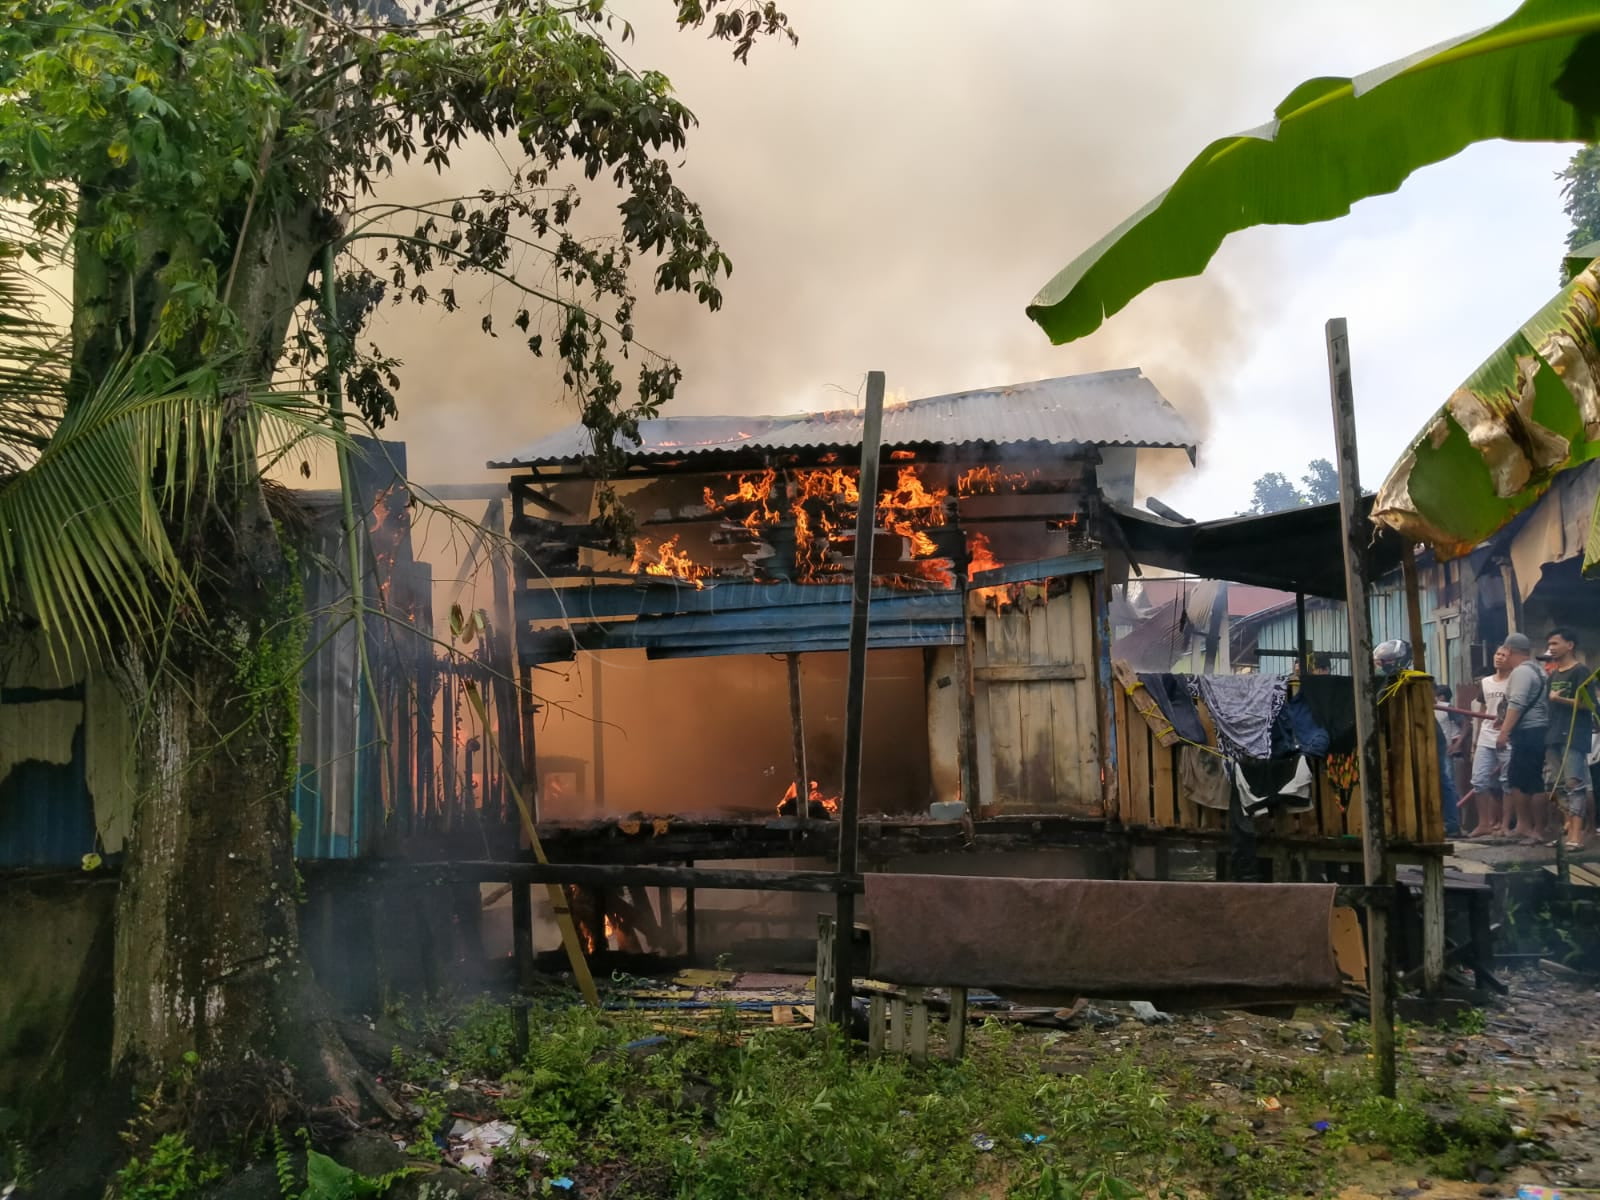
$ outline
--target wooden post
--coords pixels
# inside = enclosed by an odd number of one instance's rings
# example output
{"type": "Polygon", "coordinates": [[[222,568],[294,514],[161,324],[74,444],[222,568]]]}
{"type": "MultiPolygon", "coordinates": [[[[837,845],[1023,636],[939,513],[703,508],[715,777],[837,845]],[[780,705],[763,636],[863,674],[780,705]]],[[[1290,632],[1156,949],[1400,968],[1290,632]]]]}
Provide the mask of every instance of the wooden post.
{"type": "MultiPolygon", "coordinates": [[[[692,964],[696,958],[697,946],[696,890],[692,887],[685,887],[684,921],[685,925],[684,932],[685,956],[692,964]]],[[[694,866],[693,860],[687,860],[684,865],[690,869],[694,866]]]]}
{"type": "MultiPolygon", "coordinates": [[[[1362,838],[1365,885],[1391,887],[1392,875],[1387,856],[1382,768],[1377,726],[1377,692],[1373,673],[1370,619],[1370,588],[1364,551],[1371,538],[1361,500],[1350,356],[1346,320],[1329,319],[1325,331],[1339,476],[1351,672],[1354,691],[1359,770],[1364,805],[1362,838]]],[[[1369,989],[1373,1050],[1380,1093],[1392,1099],[1396,1089],[1393,983],[1389,957],[1387,908],[1369,905],[1367,915],[1369,989]]]]}
{"type": "Polygon", "coordinates": [[[1446,951],[1444,866],[1442,857],[1430,854],[1425,860],[1422,888],[1422,906],[1423,990],[1427,996],[1437,996],[1443,987],[1446,951]]]}
{"type": "Polygon", "coordinates": [[[531,811],[536,823],[540,816],[539,807],[542,789],[539,784],[537,765],[537,732],[536,728],[537,708],[533,685],[534,671],[532,667],[523,667],[519,665],[517,669],[518,689],[517,706],[521,727],[522,777],[531,811]]]}
{"type": "Polygon", "coordinates": [[[1227,628],[1227,617],[1229,601],[1229,584],[1224,581],[1218,581],[1215,585],[1210,616],[1203,644],[1203,665],[1205,674],[1215,674],[1219,654],[1221,637],[1227,628]]]}
{"type": "Polygon", "coordinates": [[[1507,634],[1520,631],[1519,608],[1516,579],[1514,567],[1510,561],[1500,563],[1500,570],[1506,610],[1506,624],[1507,634]]]}
{"type": "MultiPolygon", "coordinates": [[[[531,884],[519,882],[511,885],[513,942],[518,994],[525,995],[532,986],[534,977],[534,951],[531,894],[531,884]]],[[[526,1055],[529,1043],[528,1014],[526,1004],[519,999],[514,1005],[512,1012],[515,1044],[520,1057],[526,1055]]]]}
{"type": "Polygon", "coordinates": [[[922,987],[906,988],[907,1003],[910,1010],[909,1051],[911,1057],[918,1062],[926,1060],[928,1050],[929,1018],[925,992],[922,987]]]}
{"type": "Polygon", "coordinates": [[[603,665],[599,653],[592,653],[589,657],[592,669],[592,726],[591,807],[597,815],[603,813],[605,808],[604,727],[603,702],[603,665]]]}
{"type": "Polygon", "coordinates": [[[949,992],[949,1013],[947,1037],[947,1054],[950,1061],[959,1061],[964,1055],[966,1041],[968,1012],[968,989],[964,987],[950,987],[949,992]]]}
{"type": "Polygon", "coordinates": [[[1308,644],[1307,615],[1305,594],[1301,592],[1296,594],[1296,619],[1297,641],[1296,659],[1299,665],[1299,676],[1303,679],[1311,675],[1310,648],[1308,644]]]}
{"type": "Polygon", "coordinates": [[[958,731],[959,744],[957,748],[960,797],[970,815],[975,819],[978,815],[980,799],[978,792],[975,705],[971,660],[966,639],[970,636],[972,622],[967,612],[965,593],[963,588],[962,609],[963,638],[954,648],[953,672],[957,695],[958,731]]]}
{"type": "MultiPolygon", "coordinates": [[[[493,683],[495,721],[501,745],[501,766],[507,774],[525,766],[522,742],[523,725],[516,681],[518,670],[517,640],[513,612],[512,584],[503,545],[491,549],[490,561],[493,595],[494,649],[493,664],[498,673],[493,683]]],[[[497,499],[485,513],[485,524],[495,538],[504,539],[506,533],[505,502],[497,499]]],[[[497,797],[500,820],[509,824],[515,821],[515,807],[503,780],[497,797]]],[[[521,782],[525,794],[537,797],[531,774],[526,772],[521,782]]]]}
{"type": "MultiPolygon", "coordinates": [[[[851,877],[857,873],[865,681],[874,535],[885,376],[881,371],[870,371],[867,379],[858,488],[859,495],[852,583],[851,625],[849,631],[843,779],[839,823],[838,872],[851,877]]],[[[852,1000],[853,963],[851,955],[855,913],[854,892],[841,892],[837,898],[834,965],[835,975],[833,1018],[847,1028],[852,1000]]]]}
{"type": "Polygon", "coordinates": [[[809,820],[809,777],[806,754],[800,655],[791,651],[787,657],[793,772],[796,791],[795,815],[802,822],[809,820]]]}
{"type": "Polygon", "coordinates": [[[1421,610],[1419,581],[1413,546],[1408,545],[1403,553],[1401,563],[1406,602],[1409,635],[1412,647],[1412,662],[1414,669],[1420,672],[1427,672],[1424,632],[1421,610]]]}

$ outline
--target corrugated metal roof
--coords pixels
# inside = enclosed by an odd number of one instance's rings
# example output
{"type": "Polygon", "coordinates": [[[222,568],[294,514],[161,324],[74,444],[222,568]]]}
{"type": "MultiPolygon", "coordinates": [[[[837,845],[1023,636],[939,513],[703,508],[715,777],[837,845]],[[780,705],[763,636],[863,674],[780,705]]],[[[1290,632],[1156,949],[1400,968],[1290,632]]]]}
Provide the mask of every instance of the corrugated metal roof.
{"type": "MultiPolygon", "coordinates": [[[[882,443],[886,446],[984,444],[1115,445],[1192,449],[1199,443],[1194,430],[1137,367],[929,397],[885,407],[882,443]]],[[[639,422],[640,446],[629,451],[630,459],[676,458],[703,453],[749,450],[769,451],[858,446],[863,433],[860,410],[842,409],[806,414],[751,416],[678,416],[639,422]]],[[[490,461],[490,467],[529,467],[580,461],[593,447],[588,430],[576,424],[544,438],[502,460],[490,461]]]]}

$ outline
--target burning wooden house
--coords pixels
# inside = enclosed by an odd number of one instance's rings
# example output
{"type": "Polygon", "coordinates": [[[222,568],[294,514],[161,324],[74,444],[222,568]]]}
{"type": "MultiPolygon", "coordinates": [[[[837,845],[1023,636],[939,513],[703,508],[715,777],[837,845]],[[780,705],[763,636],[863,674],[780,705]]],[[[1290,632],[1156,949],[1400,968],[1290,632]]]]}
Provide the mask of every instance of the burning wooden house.
{"type": "MultiPolygon", "coordinates": [[[[526,734],[536,748],[541,819],[578,819],[638,812],[762,817],[791,813],[803,787],[811,814],[825,815],[838,788],[849,572],[855,546],[861,416],[853,410],[770,417],[678,417],[644,422],[615,490],[638,527],[632,557],[610,555],[583,464],[590,445],[581,427],[562,431],[492,465],[514,469],[512,531],[530,558],[516,601],[518,658],[542,707],[526,734]]],[[[1109,674],[1105,561],[1099,532],[1108,502],[1129,502],[1140,449],[1195,450],[1194,431],[1138,370],[1120,370],[916,400],[886,408],[874,537],[864,792],[866,812],[924,816],[934,804],[957,802],[976,812],[1104,816],[1109,674]]]]}

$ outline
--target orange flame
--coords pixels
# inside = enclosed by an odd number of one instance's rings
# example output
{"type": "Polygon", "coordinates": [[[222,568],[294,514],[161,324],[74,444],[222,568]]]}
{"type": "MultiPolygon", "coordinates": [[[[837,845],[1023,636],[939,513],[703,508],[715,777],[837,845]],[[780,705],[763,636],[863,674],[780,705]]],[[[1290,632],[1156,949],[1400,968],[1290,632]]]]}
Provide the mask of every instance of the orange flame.
{"type": "Polygon", "coordinates": [[[914,576],[942,587],[951,587],[955,583],[949,559],[934,559],[938,545],[926,531],[929,526],[944,526],[947,521],[945,506],[949,490],[942,488],[928,490],[915,467],[900,467],[895,486],[881,494],[879,505],[881,526],[907,539],[912,559],[920,560],[913,569],[914,576]]]}
{"type": "Polygon", "coordinates": [[[997,569],[1004,564],[993,554],[988,536],[978,531],[970,536],[968,550],[968,579],[981,572],[997,569]]]}
{"type": "Polygon", "coordinates": [[[739,523],[752,533],[758,532],[763,526],[773,524],[780,514],[770,505],[771,493],[776,480],[776,470],[769,468],[759,476],[741,475],[736,480],[733,491],[726,494],[719,500],[711,487],[703,488],[704,504],[712,512],[723,512],[730,504],[748,504],[753,506],[750,511],[739,523]]]}
{"type": "Polygon", "coordinates": [[[649,549],[649,539],[642,538],[637,540],[634,556],[629,568],[630,573],[671,577],[692,583],[696,589],[703,589],[702,578],[710,573],[711,568],[695,563],[687,553],[678,549],[677,544],[681,535],[675,535],[655,548],[656,561],[650,562],[645,559],[649,549]]]}
{"type": "MultiPolygon", "coordinates": [[[[810,806],[821,806],[829,815],[837,813],[839,806],[839,796],[823,794],[816,780],[809,781],[808,808],[806,815],[810,816],[810,806]]],[[[791,782],[777,805],[777,810],[782,816],[785,804],[792,806],[790,815],[794,815],[793,810],[797,794],[796,784],[791,782]]]]}
{"type": "Polygon", "coordinates": [[[980,465],[963,472],[957,479],[957,495],[963,497],[997,493],[1002,490],[1014,491],[1019,490],[1038,475],[1037,469],[1030,472],[1007,472],[985,465],[980,465]]]}

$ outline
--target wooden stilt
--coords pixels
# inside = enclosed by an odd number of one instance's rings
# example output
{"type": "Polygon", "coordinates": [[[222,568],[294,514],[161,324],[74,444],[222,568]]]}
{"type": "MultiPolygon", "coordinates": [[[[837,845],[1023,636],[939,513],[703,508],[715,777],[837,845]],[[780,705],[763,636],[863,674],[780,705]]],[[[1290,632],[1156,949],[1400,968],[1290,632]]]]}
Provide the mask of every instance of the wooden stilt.
{"type": "Polygon", "coordinates": [[[1436,996],[1442,988],[1445,968],[1446,944],[1444,866],[1442,858],[1429,855],[1424,864],[1422,890],[1423,927],[1422,931],[1423,969],[1423,990],[1426,995],[1436,996]]]}
{"type": "Polygon", "coordinates": [[[880,993],[874,993],[869,1001],[868,1049],[870,1054],[879,1055],[884,1051],[886,1039],[886,1022],[887,1006],[885,997],[880,993]]]}
{"type": "Polygon", "coordinates": [[[929,1016],[924,989],[920,987],[906,988],[907,1004],[910,1010],[909,1053],[914,1060],[923,1061],[927,1059],[929,1031],[929,1016]]]}
{"type": "MultiPolygon", "coordinates": [[[[526,993],[532,986],[534,974],[534,953],[531,890],[531,884],[515,883],[511,885],[513,947],[518,993],[526,993]]],[[[520,1000],[513,1005],[512,1014],[515,1046],[519,1059],[526,1055],[529,1047],[529,1030],[527,1007],[520,1000]]]]}
{"type": "MultiPolygon", "coordinates": [[[[868,625],[872,580],[872,563],[885,379],[883,372],[870,371],[867,378],[858,489],[860,497],[856,525],[855,556],[852,571],[852,601],[848,648],[844,743],[844,772],[839,820],[838,871],[841,876],[854,876],[858,871],[860,798],[868,625]]],[[[841,893],[837,898],[835,940],[835,1019],[846,1023],[850,1009],[853,977],[852,944],[856,906],[854,893],[841,893]]]]}
{"type": "MultiPolygon", "coordinates": [[[[1348,333],[1344,318],[1334,318],[1326,324],[1326,341],[1340,485],[1351,675],[1354,689],[1360,779],[1364,806],[1362,836],[1366,886],[1389,887],[1393,881],[1388,858],[1382,766],[1377,724],[1377,692],[1373,673],[1370,616],[1370,587],[1365,552],[1372,535],[1361,498],[1348,333]]],[[[1389,917],[1386,909],[1374,906],[1367,909],[1370,1013],[1377,1082],[1381,1094],[1393,1098],[1396,1090],[1393,983],[1389,953],[1389,917]]]]}
{"type": "Polygon", "coordinates": [[[949,991],[949,1011],[947,1041],[947,1055],[950,1061],[958,1061],[964,1056],[966,1041],[968,1009],[968,990],[964,987],[951,987],[949,991]]]}
{"type": "Polygon", "coordinates": [[[796,798],[795,815],[802,823],[810,819],[809,791],[809,776],[806,754],[803,699],[800,654],[788,653],[787,658],[793,774],[796,798]]]}

